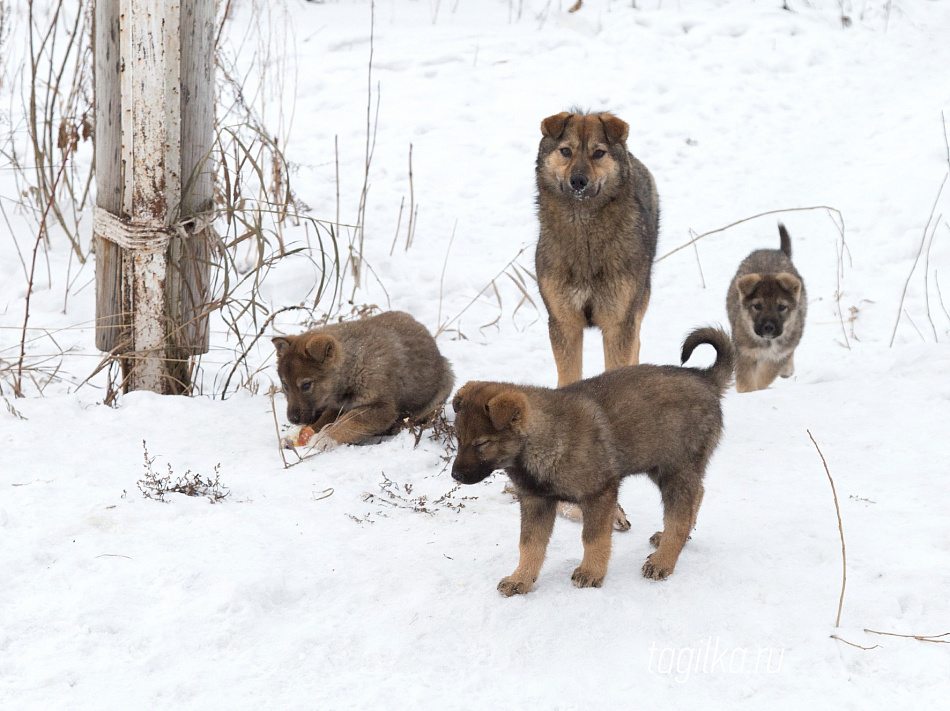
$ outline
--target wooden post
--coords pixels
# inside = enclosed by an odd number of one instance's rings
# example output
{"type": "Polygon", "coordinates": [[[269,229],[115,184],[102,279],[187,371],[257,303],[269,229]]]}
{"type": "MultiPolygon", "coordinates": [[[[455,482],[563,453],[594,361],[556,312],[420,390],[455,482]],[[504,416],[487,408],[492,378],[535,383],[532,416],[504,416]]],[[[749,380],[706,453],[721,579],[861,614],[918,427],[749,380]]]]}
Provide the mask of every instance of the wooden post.
{"type": "Polygon", "coordinates": [[[210,157],[213,135],[213,49],[214,9],[212,0],[97,0],[95,41],[97,206],[94,220],[97,296],[97,348],[122,356],[125,390],[143,389],[166,394],[186,392],[190,386],[188,357],[208,351],[208,281],[211,228],[212,187],[210,157]]]}

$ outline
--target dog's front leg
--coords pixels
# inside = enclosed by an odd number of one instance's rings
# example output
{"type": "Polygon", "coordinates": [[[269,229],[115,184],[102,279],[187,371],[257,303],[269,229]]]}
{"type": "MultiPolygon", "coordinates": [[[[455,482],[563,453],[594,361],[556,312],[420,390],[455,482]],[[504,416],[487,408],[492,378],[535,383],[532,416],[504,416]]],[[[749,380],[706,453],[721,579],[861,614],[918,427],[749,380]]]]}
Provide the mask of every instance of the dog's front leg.
{"type": "Polygon", "coordinates": [[[318,437],[327,442],[330,448],[336,445],[345,444],[355,444],[373,435],[384,433],[391,428],[398,418],[398,414],[395,404],[382,404],[358,407],[341,414],[318,434],[318,437]]]}
{"type": "Polygon", "coordinates": [[[556,500],[533,496],[522,493],[519,498],[521,509],[521,532],[519,546],[520,557],[518,566],[512,574],[502,579],[498,585],[498,590],[506,596],[526,593],[530,591],[541,569],[556,516],[556,500]]]}
{"type": "Polygon", "coordinates": [[[572,581],[576,587],[601,587],[607,571],[611,549],[612,524],[617,506],[617,488],[613,488],[579,504],[583,513],[582,539],[584,547],[584,556],[580,566],[573,572],[572,581]]]}

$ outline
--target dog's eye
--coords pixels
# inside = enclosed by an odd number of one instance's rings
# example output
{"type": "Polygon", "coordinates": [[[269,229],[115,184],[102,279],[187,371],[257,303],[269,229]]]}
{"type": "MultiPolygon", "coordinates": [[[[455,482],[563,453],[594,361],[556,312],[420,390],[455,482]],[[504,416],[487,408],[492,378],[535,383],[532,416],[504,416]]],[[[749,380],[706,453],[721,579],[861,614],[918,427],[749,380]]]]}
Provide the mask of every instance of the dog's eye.
{"type": "Polygon", "coordinates": [[[565,157],[571,157],[572,153],[571,149],[566,147],[564,147],[560,149],[560,153],[565,157]]]}
{"type": "Polygon", "coordinates": [[[605,156],[607,151],[600,149],[593,151],[592,158],[596,160],[601,158],[605,156]]]}
{"type": "Polygon", "coordinates": [[[759,312],[763,309],[761,304],[756,303],[751,305],[751,307],[754,311],[759,312]]]}
{"type": "Polygon", "coordinates": [[[489,440],[479,440],[473,443],[474,449],[475,447],[476,452],[481,452],[489,444],[489,440]]]}
{"type": "Polygon", "coordinates": [[[783,304],[779,304],[776,309],[780,312],[784,312],[786,311],[788,307],[787,306],[783,304]]]}
{"type": "Polygon", "coordinates": [[[301,392],[309,392],[311,389],[312,385],[312,381],[306,381],[302,383],[301,382],[300,388],[301,392]]]}

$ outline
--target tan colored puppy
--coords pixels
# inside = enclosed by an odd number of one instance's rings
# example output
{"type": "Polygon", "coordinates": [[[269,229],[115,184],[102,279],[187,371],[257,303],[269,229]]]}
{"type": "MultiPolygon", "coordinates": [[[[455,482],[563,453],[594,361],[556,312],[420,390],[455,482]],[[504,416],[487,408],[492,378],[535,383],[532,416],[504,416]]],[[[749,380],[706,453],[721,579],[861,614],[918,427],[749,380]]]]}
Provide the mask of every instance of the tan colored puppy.
{"type": "Polygon", "coordinates": [[[786,228],[779,222],[780,249],[756,250],[743,260],[730,285],[727,297],[727,309],[732,331],[732,339],[737,353],[736,386],[738,393],[766,389],[778,376],[789,377],[794,374],[794,352],[802,337],[807,307],[807,300],[803,280],[791,261],[791,242],[786,228]]]}
{"type": "Polygon", "coordinates": [[[360,443],[369,437],[388,433],[404,418],[423,418],[443,404],[453,388],[454,375],[448,362],[440,353],[434,340],[425,327],[406,313],[394,311],[356,321],[334,324],[296,336],[272,338],[278,354],[278,372],[287,401],[287,418],[294,425],[310,425],[318,434],[308,445],[309,450],[324,451],[340,444],[360,443]]]}
{"type": "Polygon", "coordinates": [[[564,112],[544,119],[541,125],[542,134],[536,166],[540,230],[536,253],[536,271],[541,295],[549,315],[549,333],[561,387],[582,378],[583,328],[597,326],[602,330],[606,370],[639,362],[639,331],[650,297],[650,276],[657,243],[659,207],[654,179],[645,166],[627,151],[628,124],[610,113],[586,114],[564,112]]]}
{"type": "Polygon", "coordinates": [[[642,567],[643,576],[659,580],[671,574],[696,519],[704,491],[702,481],[709,460],[718,443],[722,429],[721,395],[732,379],[734,357],[730,339],[721,329],[705,328],[690,333],[681,349],[683,363],[700,343],[712,344],[718,353],[715,363],[708,369],[645,365],[623,367],[557,390],[492,382],[468,382],[454,397],[458,453],[451,472],[454,479],[467,485],[479,482],[498,469],[504,469],[517,488],[521,507],[520,561],[514,572],[500,581],[497,589],[507,596],[529,592],[541,569],[559,501],[575,502],[583,513],[583,560],[571,577],[576,587],[600,587],[606,575],[611,546],[611,527],[622,477],[645,472],[660,489],[664,508],[664,528],[649,539],[657,548],[642,567]]]}

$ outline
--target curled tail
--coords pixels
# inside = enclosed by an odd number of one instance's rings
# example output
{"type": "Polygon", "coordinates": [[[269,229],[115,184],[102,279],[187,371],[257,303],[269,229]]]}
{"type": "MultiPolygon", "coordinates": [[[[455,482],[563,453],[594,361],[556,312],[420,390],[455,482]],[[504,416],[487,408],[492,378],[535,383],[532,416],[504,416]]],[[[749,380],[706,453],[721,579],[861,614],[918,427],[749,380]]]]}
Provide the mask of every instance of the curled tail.
{"type": "Polygon", "coordinates": [[[783,223],[779,222],[778,227],[780,238],[780,249],[790,260],[792,256],[791,240],[788,232],[783,223]]]}
{"type": "Polygon", "coordinates": [[[716,361],[708,368],[699,371],[718,387],[720,391],[725,391],[732,381],[735,367],[735,353],[729,336],[720,328],[707,327],[694,330],[686,338],[682,346],[681,363],[686,363],[697,346],[704,343],[713,346],[717,353],[716,361]]]}

